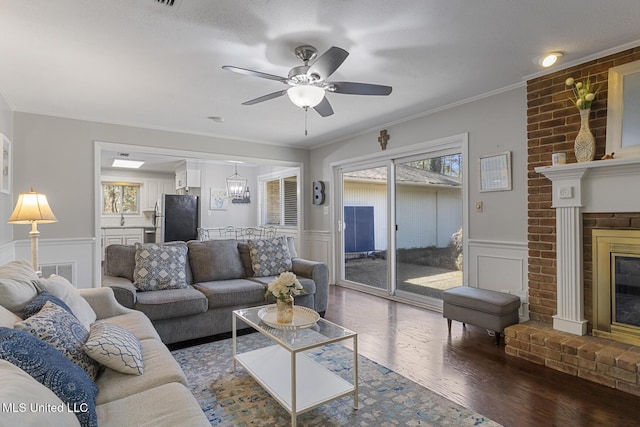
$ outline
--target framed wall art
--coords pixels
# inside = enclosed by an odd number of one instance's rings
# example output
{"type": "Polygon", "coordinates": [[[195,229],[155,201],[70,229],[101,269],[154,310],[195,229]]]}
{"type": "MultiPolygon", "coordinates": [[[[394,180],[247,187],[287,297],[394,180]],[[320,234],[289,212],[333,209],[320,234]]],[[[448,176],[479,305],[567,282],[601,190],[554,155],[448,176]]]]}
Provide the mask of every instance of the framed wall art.
{"type": "Polygon", "coordinates": [[[222,188],[210,188],[210,210],[228,210],[229,198],[226,189],[222,188]]]}
{"type": "Polygon", "coordinates": [[[511,178],[511,151],[499,153],[490,155],[480,156],[479,161],[480,185],[480,192],[499,191],[506,191],[512,189],[511,178]]]}
{"type": "Polygon", "coordinates": [[[1,138],[2,147],[2,154],[0,166],[0,193],[9,194],[11,189],[12,169],[12,151],[11,142],[4,134],[0,134],[1,138]]]}

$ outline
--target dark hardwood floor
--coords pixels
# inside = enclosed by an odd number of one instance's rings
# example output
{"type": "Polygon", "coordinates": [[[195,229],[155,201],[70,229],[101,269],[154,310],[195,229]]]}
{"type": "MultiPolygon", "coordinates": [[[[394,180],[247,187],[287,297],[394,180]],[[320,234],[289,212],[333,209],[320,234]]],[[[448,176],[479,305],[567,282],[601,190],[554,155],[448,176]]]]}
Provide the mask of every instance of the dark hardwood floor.
{"type": "Polygon", "coordinates": [[[447,332],[446,320],[438,313],[332,285],[326,319],[358,332],[359,353],[381,364],[459,404],[506,426],[640,426],[640,398],[506,355],[503,343],[497,348],[494,337],[488,335],[486,330],[468,325],[464,330],[460,323],[453,322],[451,337],[447,332]]]}

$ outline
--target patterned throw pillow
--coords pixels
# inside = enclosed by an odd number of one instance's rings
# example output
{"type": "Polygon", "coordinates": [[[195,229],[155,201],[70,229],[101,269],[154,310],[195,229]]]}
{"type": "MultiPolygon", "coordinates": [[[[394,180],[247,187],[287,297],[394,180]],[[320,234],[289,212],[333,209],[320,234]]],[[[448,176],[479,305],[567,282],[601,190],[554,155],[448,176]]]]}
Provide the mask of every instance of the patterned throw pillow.
{"type": "Polygon", "coordinates": [[[99,389],[83,369],[73,363],[60,352],[45,342],[21,330],[1,327],[0,332],[0,358],[9,362],[25,371],[36,380],[54,392],[75,414],[82,426],[91,427],[98,427],[95,400],[99,389]]]}
{"type": "Polygon", "coordinates": [[[186,274],[187,248],[186,244],[180,245],[171,245],[141,244],[137,243],[136,248],[134,276],[134,284],[137,289],[141,291],[187,288],[186,274]]]}
{"type": "Polygon", "coordinates": [[[255,275],[260,277],[273,276],[292,269],[292,262],[287,240],[285,236],[282,236],[271,239],[255,240],[248,240],[252,265],[255,275]]]}
{"type": "Polygon", "coordinates": [[[72,310],[60,299],[45,291],[46,292],[42,292],[26,305],[23,314],[23,319],[27,319],[40,311],[47,301],[51,301],[67,311],[68,313],[73,314],[72,310]]]}
{"type": "Polygon", "coordinates": [[[62,308],[48,300],[38,313],[21,322],[15,323],[14,328],[22,330],[44,341],[61,352],[73,362],[85,370],[91,379],[95,379],[99,367],[98,363],[85,354],[83,347],[84,342],[88,339],[89,333],[77,319],[77,318],[62,308]]]}
{"type": "Polygon", "coordinates": [[[84,346],[85,352],[92,358],[103,365],[114,370],[125,374],[140,375],[144,372],[142,356],[142,350],[140,341],[129,331],[115,324],[105,323],[95,323],[91,325],[90,335],[84,346]]]}
{"type": "Polygon", "coordinates": [[[66,279],[64,277],[53,274],[46,278],[40,278],[35,283],[36,287],[41,291],[46,291],[63,301],[71,309],[72,315],[73,313],[88,331],[90,327],[90,324],[94,322],[97,317],[95,312],[91,306],[79,293],[78,289],[66,279]]]}

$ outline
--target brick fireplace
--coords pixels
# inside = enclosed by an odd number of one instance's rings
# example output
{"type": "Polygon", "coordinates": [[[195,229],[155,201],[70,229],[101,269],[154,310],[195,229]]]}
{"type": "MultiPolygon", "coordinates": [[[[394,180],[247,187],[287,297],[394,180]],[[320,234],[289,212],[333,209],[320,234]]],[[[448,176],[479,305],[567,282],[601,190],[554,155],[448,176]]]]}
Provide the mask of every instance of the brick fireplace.
{"type": "Polygon", "coordinates": [[[609,68],[640,59],[640,47],[638,47],[528,81],[528,245],[530,322],[506,329],[507,353],[640,396],[640,347],[591,335],[593,316],[591,248],[591,232],[592,228],[640,229],[640,203],[635,195],[640,185],[640,159],[618,159],[576,164],[573,143],[579,127],[580,117],[570,98],[570,91],[564,81],[570,77],[579,80],[588,78],[601,88],[591,110],[590,127],[596,139],[596,160],[605,155],[607,115],[607,81],[609,68]],[[567,165],[551,166],[551,154],[560,152],[567,153],[567,165]]]}

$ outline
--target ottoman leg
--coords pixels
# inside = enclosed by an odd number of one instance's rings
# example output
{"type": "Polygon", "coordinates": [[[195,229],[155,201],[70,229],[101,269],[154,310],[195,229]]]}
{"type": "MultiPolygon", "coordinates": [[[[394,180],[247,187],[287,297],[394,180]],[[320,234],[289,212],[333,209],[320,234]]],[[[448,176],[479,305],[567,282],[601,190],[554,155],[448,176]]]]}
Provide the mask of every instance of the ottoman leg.
{"type": "Polygon", "coordinates": [[[495,330],[496,345],[499,346],[500,346],[500,337],[501,333],[496,331],[495,330]]]}
{"type": "Polygon", "coordinates": [[[448,330],[449,336],[451,333],[451,329],[452,321],[451,319],[447,319],[448,330]]]}

